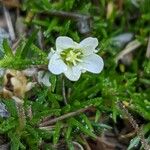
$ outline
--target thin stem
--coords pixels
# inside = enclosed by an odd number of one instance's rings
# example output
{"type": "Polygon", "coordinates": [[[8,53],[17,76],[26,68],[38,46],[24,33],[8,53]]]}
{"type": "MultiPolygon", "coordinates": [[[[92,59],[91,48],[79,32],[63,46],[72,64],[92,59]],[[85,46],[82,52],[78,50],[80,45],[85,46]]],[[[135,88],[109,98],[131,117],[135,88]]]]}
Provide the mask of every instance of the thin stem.
{"type": "Polygon", "coordinates": [[[84,145],[86,148],[86,150],[91,150],[91,149],[86,139],[82,134],[81,137],[84,143],[84,145]]]}
{"type": "MultiPolygon", "coordinates": [[[[70,12],[60,11],[56,10],[52,10],[50,11],[42,11],[39,13],[43,14],[45,14],[53,16],[62,17],[72,19],[77,19],[75,20],[82,19],[87,19],[88,20],[92,17],[90,16],[81,14],[70,12]]],[[[36,12],[38,13],[40,12],[36,12]]]]}
{"type": "Polygon", "coordinates": [[[32,113],[32,109],[31,104],[28,109],[28,116],[31,120],[33,116],[32,113]]]}
{"type": "Polygon", "coordinates": [[[74,112],[71,112],[67,114],[65,114],[61,116],[50,120],[46,122],[40,124],[39,127],[47,126],[57,122],[65,119],[71,117],[75,116],[79,114],[88,110],[91,106],[89,107],[80,109],[74,112]]]}
{"type": "Polygon", "coordinates": [[[65,105],[66,104],[67,105],[66,90],[65,89],[65,80],[63,75],[62,78],[62,93],[65,105]]]}

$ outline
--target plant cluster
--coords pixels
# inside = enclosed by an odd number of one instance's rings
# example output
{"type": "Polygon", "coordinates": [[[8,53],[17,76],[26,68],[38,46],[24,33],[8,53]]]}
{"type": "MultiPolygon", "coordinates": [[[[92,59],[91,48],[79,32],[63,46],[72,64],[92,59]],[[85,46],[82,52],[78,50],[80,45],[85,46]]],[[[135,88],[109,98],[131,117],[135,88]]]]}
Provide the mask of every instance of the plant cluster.
{"type": "Polygon", "coordinates": [[[77,146],[86,147],[88,138],[95,140],[99,137],[107,130],[113,130],[113,126],[109,121],[116,125],[120,119],[129,121],[135,130],[135,134],[130,139],[131,141],[128,147],[128,150],[132,149],[137,146],[141,149],[146,149],[147,144],[150,140],[150,110],[149,90],[150,84],[150,65],[149,56],[145,57],[145,55],[150,48],[147,44],[149,40],[149,34],[150,28],[149,24],[150,14],[149,8],[150,4],[150,0],[143,0],[142,3],[136,0],[128,0],[124,1],[119,5],[118,1],[103,0],[99,1],[95,1],[83,0],[85,1],[73,0],[66,1],[60,0],[56,1],[50,0],[27,0],[23,3],[22,10],[26,12],[25,24],[32,29],[32,34],[28,38],[22,38],[16,49],[12,49],[7,40],[3,40],[3,49],[1,49],[0,69],[4,72],[1,78],[2,91],[1,96],[1,100],[5,105],[5,112],[7,115],[0,116],[0,134],[6,137],[6,140],[10,142],[10,146],[12,150],[27,149],[35,150],[40,149],[58,149],[63,145],[72,150],[77,146]],[[43,33],[43,49],[40,45],[37,38],[39,32],[43,33]],[[90,58],[87,62],[83,57],[90,58]],[[95,51],[97,46],[101,50],[95,51]],[[87,38],[92,36],[96,38],[87,38]],[[97,38],[100,44],[98,46],[97,38]],[[104,61],[104,69],[103,66],[103,59],[104,61]],[[56,40],[56,47],[54,46],[56,40]],[[25,89],[20,91],[23,87],[25,89]],[[121,53],[122,49],[124,53],[121,53]]]}

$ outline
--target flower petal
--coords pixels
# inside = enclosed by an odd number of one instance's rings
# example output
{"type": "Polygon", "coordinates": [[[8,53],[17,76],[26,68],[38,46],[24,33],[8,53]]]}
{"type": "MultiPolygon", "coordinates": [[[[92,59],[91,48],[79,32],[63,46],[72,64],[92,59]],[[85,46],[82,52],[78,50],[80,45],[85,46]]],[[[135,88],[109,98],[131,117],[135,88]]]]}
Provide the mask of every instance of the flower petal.
{"type": "Polygon", "coordinates": [[[52,55],[48,65],[49,72],[50,70],[52,73],[57,75],[63,73],[66,69],[67,71],[67,66],[66,65],[63,61],[58,54],[56,54],[56,53],[52,55]]]}
{"type": "Polygon", "coordinates": [[[76,81],[80,78],[81,72],[81,70],[79,66],[74,66],[72,67],[68,67],[66,71],[64,73],[67,78],[72,81],[76,81]]]}
{"type": "Polygon", "coordinates": [[[98,46],[98,42],[97,38],[87,37],[89,38],[87,38],[80,42],[80,44],[79,44],[81,49],[82,49],[84,54],[87,55],[91,54],[96,50],[94,49],[98,46]]]}
{"type": "Polygon", "coordinates": [[[86,70],[93,73],[100,73],[102,70],[104,66],[104,64],[103,60],[99,55],[95,54],[92,54],[83,58],[83,63],[82,64],[83,70],[86,70]]]}
{"type": "Polygon", "coordinates": [[[64,50],[64,49],[73,48],[74,48],[77,43],[72,40],[71,38],[65,36],[61,36],[57,38],[56,41],[56,48],[57,52],[60,52],[64,50]]]}

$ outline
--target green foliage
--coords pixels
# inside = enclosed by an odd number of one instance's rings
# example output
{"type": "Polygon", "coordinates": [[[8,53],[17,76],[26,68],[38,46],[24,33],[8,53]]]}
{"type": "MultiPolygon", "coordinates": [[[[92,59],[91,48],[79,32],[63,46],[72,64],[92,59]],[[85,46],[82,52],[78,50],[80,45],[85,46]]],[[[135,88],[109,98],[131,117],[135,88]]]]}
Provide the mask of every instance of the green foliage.
{"type": "Polygon", "coordinates": [[[13,55],[13,51],[9,45],[7,41],[8,40],[4,40],[3,44],[4,50],[4,55],[2,59],[0,61],[0,67],[5,68],[17,69],[19,70],[27,68],[31,66],[31,65],[35,65],[46,64],[47,62],[47,55],[37,47],[33,44],[33,40],[34,40],[37,33],[38,32],[34,32],[32,36],[26,41],[21,41],[21,42],[16,50],[16,51],[13,55]],[[38,60],[37,61],[37,56],[40,59],[38,60]]]}
{"type": "MultiPolygon", "coordinates": [[[[150,129],[149,120],[150,122],[150,99],[149,101],[150,94],[149,90],[150,86],[150,63],[149,59],[145,59],[145,51],[147,44],[145,40],[149,34],[149,0],[145,0],[139,7],[135,7],[129,0],[124,2],[123,9],[119,9],[117,4],[113,1],[112,2],[115,7],[113,18],[106,18],[106,10],[109,0],[100,0],[98,6],[94,5],[91,1],[86,0],[82,1],[68,0],[70,1],[58,0],[59,1],[47,0],[26,0],[22,8],[28,13],[33,13],[33,17],[27,24],[33,31],[38,28],[43,32],[45,49],[49,49],[50,47],[54,47],[56,37],[63,35],[69,36],[78,42],[89,34],[94,37],[97,37],[100,42],[99,47],[100,49],[99,54],[104,58],[105,66],[101,74],[94,75],[90,73],[83,73],[79,81],[73,82],[64,79],[65,83],[64,87],[62,87],[62,77],[50,76],[51,87],[49,88],[41,86],[37,86],[30,91],[26,96],[24,100],[24,106],[26,117],[26,125],[18,134],[19,122],[17,109],[15,104],[12,100],[4,101],[10,114],[10,118],[1,118],[0,123],[0,133],[7,135],[11,143],[12,150],[27,149],[38,149],[44,145],[45,147],[56,148],[58,143],[65,142],[71,150],[74,150],[73,141],[84,143],[81,139],[81,136],[85,136],[94,139],[106,130],[110,130],[113,128],[108,124],[101,123],[100,120],[104,114],[114,121],[114,123],[117,123],[117,117],[122,118],[122,111],[118,106],[118,102],[124,102],[128,104],[126,107],[130,110],[130,112],[139,116],[146,121],[143,124],[144,134],[150,139],[149,133],[150,129]],[[133,54],[132,62],[128,65],[123,62],[116,63],[115,59],[122,48],[113,45],[113,39],[115,36],[125,32],[130,32],[134,33],[136,39],[140,39],[142,43],[141,47],[136,50],[133,54]],[[83,34],[79,32],[80,26],[77,29],[77,25],[82,19],[76,18],[59,17],[53,13],[58,12],[74,12],[83,15],[90,15],[92,18],[90,23],[92,27],[90,33],[83,34]],[[45,121],[54,119],[55,118],[59,119],[45,126],[39,126],[45,121]],[[28,116],[29,110],[30,107],[32,111],[32,117],[28,116]],[[65,116],[72,113],[76,114],[68,117],[65,116]],[[65,88],[65,97],[63,92],[62,88],[65,88]],[[67,104],[64,102],[66,97],[67,104]],[[123,72],[120,66],[124,68],[123,72]],[[81,111],[80,114],[76,112],[81,111]]],[[[4,50],[0,64],[0,68],[10,68],[20,70],[28,68],[32,66],[45,65],[47,68],[48,60],[48,52],[40,49],[37,45],[37,30],[27,39],[22,39],[15,51],[11,48],[5,39],[3,43],[4,50]]],[[[128,149],[131,149],[140,143],[140,139],[137,135],[130,143],[128,149]]]]}
{"type": "Polygon", "coordinates": [[[61,135],[60,131],[61,133],[62,123],[58,121],[55,126],[53,137],[53,144],[57,144],[60,136],[61,135]]]}
{"type": "Polygon", "coordinates": [[[77,130],[79,130],[83,132],[85,134],[91,137],[96,138],[95,134],[94,134],[89,130],[88,126],[85,126],[80,123],[80,122],[73,118],[69,119],[69,121],[71,125],[72,126],[77,128],[77,130]]]}

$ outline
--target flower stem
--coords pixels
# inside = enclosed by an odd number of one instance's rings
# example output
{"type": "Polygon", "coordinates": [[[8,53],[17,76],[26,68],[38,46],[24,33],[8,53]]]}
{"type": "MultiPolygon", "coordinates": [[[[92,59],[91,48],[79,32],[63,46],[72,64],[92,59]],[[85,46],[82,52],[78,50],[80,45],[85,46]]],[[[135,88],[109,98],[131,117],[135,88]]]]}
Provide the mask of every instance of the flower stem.
{"type": "Polygon", "coordinates": [[[67,106],[67,101],[68,103],[66,96],[65,81],[65,79],[63,75],[62,77],[62,93],[64,102],[67,106]]]}

